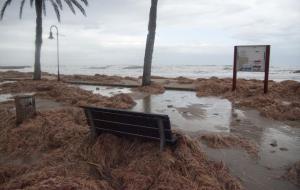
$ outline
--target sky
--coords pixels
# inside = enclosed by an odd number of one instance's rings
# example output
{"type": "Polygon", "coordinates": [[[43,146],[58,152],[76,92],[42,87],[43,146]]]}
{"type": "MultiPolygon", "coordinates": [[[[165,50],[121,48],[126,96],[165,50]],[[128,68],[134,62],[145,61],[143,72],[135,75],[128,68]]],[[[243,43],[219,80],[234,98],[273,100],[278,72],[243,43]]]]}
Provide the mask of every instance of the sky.
{"type": "MultiPolygon", "coordinates": [[[[158,0],[158,14],[155,47],[153,58],[153,65],[180,65],[184,64],[195,65],[207,65],[211,64],[222,65],[231,65],[233,61],[233,45],[271,44],[271,65],[300,67],[300,0],[165,0],[158,0]]],[[[89,6],[85,8],[88,16],[84,17],[78,10],[74,16],[65,4],[61,17],[61,24],[57,21],[49,2],[46,15],[43,19],[42,65],[56,65],[56,41],[49,40],[49,27],[53,24],[58,26],[60,35],[61,65],[77,65],[95,66],[116,65],[143,65],[144,54],[146,41],[149,10],[152,0],[89,0],[89,6]]],[[[4,18],[0,23],[0,65],[34,65],[35,15],[34,8],[30,8],[29,3],[25,4],[22,20],[19,20],[19,12],[20,0],[13,0],[12,4],[7,8],[4,18]]],[[[0,7],[5,2],[0,0],[0,7]]]]}

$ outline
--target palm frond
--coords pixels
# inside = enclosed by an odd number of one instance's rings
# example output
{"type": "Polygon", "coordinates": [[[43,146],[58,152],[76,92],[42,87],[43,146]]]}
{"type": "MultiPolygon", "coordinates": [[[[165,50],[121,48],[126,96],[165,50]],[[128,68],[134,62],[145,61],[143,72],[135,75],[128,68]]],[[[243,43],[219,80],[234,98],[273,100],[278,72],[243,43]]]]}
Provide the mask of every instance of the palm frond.
{"type": "Polygon", "coordinates": [[[30,5],[32,8],[34,0],[30,0],[30,5]]]}
{"type": "Polygon", "coordinates": [[[23,10],[25,2],[25,0],[22,0],[20,7],[19,17],[21,20],[22,16],[23,10]]]}
{"type": "Polygon", "coordinates": [[[81,6],[81,4],[76,1],[78,0],[71,0],[71,1],[81,12],[85,17],[86,15],[84,8],[81,6]]]}
{"type": "Polygon", "coordinates": [[[69,0],[64,0],[69,7],[73,13],[74,14],[76,14],[75,10],[71,1],[69,0]]]}
{"type": "Polygon", "coordinates": [[[63,8],[61,0],[56,0],[56,3],[62,11],[63,8]]]}
{"type": "Polygon", "coordinates": [[[6,0],[1,10],[0,16],[0,20],[2,20],[6,9],[7,7],[8,6],[9,6],[12,1],[13,0],[6,0]]]}
{"type": "Polygon", "coordinates": [[[46,15],[46,0],[43,0],[42,3],[42,7],[43,9],[42,10],[45,17],[46,15]]]}
{"type": "Polygon", "coordinates": [[[87,6],[88,6],[88,0],[80,0],[87,6]]]}
{"type": "Polygon", "coordinates": [[[60,23],[60,13],[59,8],[55,1],[53,0],[51,0],[51,3],[56,14],[58,20],[60,23]]]}
{"type": "MultiPolygon", "coordinates": [[[[49,1],[50,1],[57,17],[57,18],[60,23],[60,10],[64,9],[63,8],[62,1],[63,1],[66,3],[73,13],[73,14],[77,14],[76,13],[74,6],[79,9],[81,13],[85,16],[86,16],[86,12],[84,8],[80,2],[81,2],[86,6],[88,6],[88,0],[79,0],[81,1],[75,0],[29,0],[31,8],[32,6],[33,8],[34,2],[38,1],[42,1],[42,11],[45,16],[46,16],[46,2],[49,1]]],[[[5,0],[0,13],[0,20],[2,20],[5,12],[6,8],[11,4],[12,0],[5,0]]],[[[20,0],[21,4],[20,7],[19,16],[21,20],[23,13],[23,9],[27,0],[20,0]]]]}

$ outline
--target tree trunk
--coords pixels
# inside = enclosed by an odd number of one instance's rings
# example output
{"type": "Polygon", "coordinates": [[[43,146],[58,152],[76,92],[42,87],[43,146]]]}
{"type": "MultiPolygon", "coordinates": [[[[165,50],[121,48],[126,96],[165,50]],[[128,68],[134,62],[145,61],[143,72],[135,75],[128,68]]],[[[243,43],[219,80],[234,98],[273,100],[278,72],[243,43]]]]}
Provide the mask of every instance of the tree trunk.
{"type": "Polygon", "coordinates": [[[144,61],[144,65],[143,78],[142,84],[143,86],[152,84],[151,83],[151,72],[152,58],[154,46],[155,38],[156,27],[157,13],[157,8],[158,0],[151,0],[151,5],[149,17],[148,32],[146,46],[144,61]]]}
{"type": "Polygon", "coordinates": [[[41,55],[42,37],[42,1],[40,0],[35,0],[36,18],[36,32],[35,49],[35,57],[34,70],[34,74],[33,79],[36,80],[40,80],[41,78],[41,68],[40,59],[41,55]]]}

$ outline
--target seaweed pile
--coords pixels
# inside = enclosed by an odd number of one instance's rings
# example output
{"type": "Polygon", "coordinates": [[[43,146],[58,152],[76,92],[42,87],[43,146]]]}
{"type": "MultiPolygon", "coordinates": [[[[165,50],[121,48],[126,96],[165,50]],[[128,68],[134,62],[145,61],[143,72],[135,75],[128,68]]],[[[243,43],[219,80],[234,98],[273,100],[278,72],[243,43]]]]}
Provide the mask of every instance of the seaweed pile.
{"type": "Polygon", "coordinates": [[[47,80],[37,81],[33,81],[29,80],[27,81],[20,81],[13,83],[7,83],[1,85],[0,94],[7,93],[18,93],[31,92],[35,92],[37,97],[41,97],[53,100],[64,103],[68,105],[81,106],[88,105],[127,109],[135,105],[134,100],[128,95],[124,94],[120,94],[112,97],[108,97],[102,96],[98,94],[93,94],[92,92],[81,89],[78,87],[69,85],[65,83],[47,80]]]}
{"type": "Polygon", "coordinates": [[[209,147],[214,148],[227,148],[238,147],[243,149],[250,155],[254,157],[257,157],[258,155],[258,149],[257,145],[253,142],[245,138],[241,137],[237,135],[229,134],[204,134],[199,137],[199,139],[205,142],[209,147]]]}
{"type": "Polygon", "coordinates": [[[35,117],[26,121],[18,127],[15,126],[15,111],[13,102],[2,102],[0,108],[0,189],[124,189],[196,189],[237,190],[242,189],[240,181],[230,175],[228,168],[222,163],[210,161],[201,150],[198,142],[179,134],[177,147],[167,147],[164,152],[160,153],[158,143],[135,138],[119,137],[108,134],[102,134],[96,139],[90,139],[89,129],[82,109],[76,106],[90,104],[118,108],[129,108],[133,106],[134,102],[131,97],[122,94],[111,97],[96,95],[91,92],[55,81],[41,80],[43,81],[21,81],[13,83],[2,84],[0,93],[36,92],[36,96],[62,102],[65,106],[52,110],[39,111],[35,117]]]}
{"type": "Polygon", "coordinates": [[[111,76],[99,74],[96,74],[92,76],[86,75],[63,75],[62,78],[65,81],[73,81],[90,82],[96,82],[108,84],[119,84],[123,83],[124,80],[131,82],[137,83],[139,79],[131,77],[112,76],[111,76]]]}
{"type": "Polygon", "coordinates": [[[108,134],[102,134],[96,140],[90,139],[89,130],[83,112],[80,108],[63,108],[58,110],[39,112],[35,118],[29,120],[18,127],[14,127],[15,117],[14,112],[8,103],[0,108],[1,125],[0,130],[0,189],[117,189],[195,189],[236,190],[243,189],[239,180],[231,176],[223,163],[209,161],[202,151],[197,142],[179,134],[177,147],[167,147],[164,152],[160,154],[158,143],[135,138],[119,137],[108,134]]]}
{"type": "Polygon", "coordinates": [[[237,87],[236,92],[231,92],[232,79],[219,79],[214,77],[209,79],[197,79],[197,96],[220,96],[228,99],[236,103],[236,105],[254,108],[260,111],[262,115],[278,120],[300,120],[300,83],[296,81],[285,81],[279,82],[269,81],[269,94],[263,94],[263,82],[258,80],[249,80],[239,79],[237,83],[237,87]]]}
{"type": "Polygon", "coordinates": [[[149,94],[161,94],[165,92],[165,89],[163,85],[155,83],[152,83],[152,84],[148,86],[144,86],[138,87],[132,90],[137,91],[149,94]]]}
{"type": "Polygon", "coordinates": [[[180,76],[180,77],[175,78],[179,84],[191,84],[195,82],[195,80],[180,76]]]}
{"type": "Polygon", "coordinates": [[[294,164],[289,168],[288,169],[286,173],[283,177],[283,178],[288,180],[295,184],[296,185],[300,186],[300,160],[294,164]]]}

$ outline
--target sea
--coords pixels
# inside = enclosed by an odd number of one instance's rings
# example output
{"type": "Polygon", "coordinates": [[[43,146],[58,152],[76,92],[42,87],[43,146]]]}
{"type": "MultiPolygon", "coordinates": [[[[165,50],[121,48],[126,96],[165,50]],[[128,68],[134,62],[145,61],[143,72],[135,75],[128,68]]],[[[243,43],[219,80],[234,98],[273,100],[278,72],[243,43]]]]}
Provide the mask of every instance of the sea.
{"type": "MultiPolygon", "coordinates": [[[[181,76],[194,79],[199,78],[209,78],[213,77],[224,78],[232,78],[233,72],[232,73],[233,68],[232,65],[190,65],[153,65],[152,70],[152,76],[173,77],[177,77],[181,76]]],[[[102,74],[109,75],[124,76],[137,77],[142,76],[143,72],[143,67],[140,65],[106,65],[102,66],[88,65],[60,65],[60,74],[73,75],[79,74],[88,75],[102,74]]],[[[270,66],[269,79],[276,81],[291,80],[300,81],[300,66],[289,67],[279,66],[270,66]]],[[[237,74],[237,78],[264,80],[264,72],[243,72],[239,71],[237,74]]],[[[42,71],[47,72],[53,74],[57,73],[57,65],[51,65],[43,66],[42,64],[42,71]]],[[[19,69],[10,69],[8,70],[13,70],[23,72],[32,72],[34,67],[27,67],[19,69]]],[[[0,71],[7,71],[8,69],[4,69],[0,69],[0,71]]]]}

